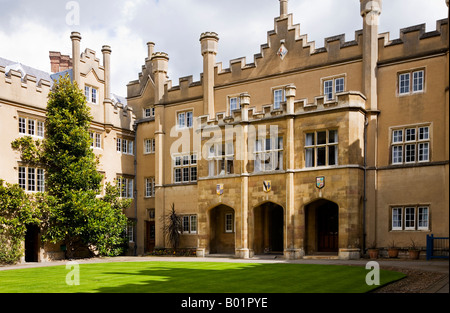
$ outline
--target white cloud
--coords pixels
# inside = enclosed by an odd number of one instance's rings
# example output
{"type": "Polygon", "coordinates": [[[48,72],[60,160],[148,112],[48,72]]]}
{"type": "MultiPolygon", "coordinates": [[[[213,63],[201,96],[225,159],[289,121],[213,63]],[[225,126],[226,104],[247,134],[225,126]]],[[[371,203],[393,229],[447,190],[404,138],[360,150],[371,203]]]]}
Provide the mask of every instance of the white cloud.
{"type": "MultiPolygon", "coordinates": [[[[96,51],[97,57],[101,59],[101,45],[110,45],[112,49],[112,90],[116,93],[126,96],[126,83],[137,78],[147,54],[146,42],[151,41],[155,42],[157,51],[163,51],[169,54],[169,74],[175,86],[179,77],[191,75],[197,80],[202,69],[199,38],[201,33],[207,31],[215,31],[220,35],[218,61],[228,68],[229,60],[245,56],[248,63],[253,62],[253,55],[260,52],[260,45],[267,42],[267,32],[274,28],[274,19],[279,13],[279,4],[277,0],[182,0],[144,0],[130,1],[115,0],[105,1],[77,0],[80,4],[80,25],[75,28],[65,23],[66,1],[54,0],[33,1],[29,0],[0,0],[3,14],[0,24],[0,57],[14,60],[46,71],[50,69],[48,50],[60,51],[64,54],[71,54],[70,31],[75,30],[80,31],[82,36],[82,50],[88,47],[96,51]]],[[[308,41],[316,41],[316,47],[323,46],[324,38],[344,33],[348,41],[354,39],[354,32],[362,28],[362,20],[360,16],[358,0],[290,0],[289,5],[289,12],[293,13],[293,21],[300,24],[301,34],[308,34],[308,41]]],[[[427,32],[435,29],[436,19],[447,18],[447,8],[444,0],[423,1],[419,0],[384,0],[381,18],[380,32],[391,31],[391,39],[398,38],[400,29],[422,23],[427,23],[427,32]]]]}

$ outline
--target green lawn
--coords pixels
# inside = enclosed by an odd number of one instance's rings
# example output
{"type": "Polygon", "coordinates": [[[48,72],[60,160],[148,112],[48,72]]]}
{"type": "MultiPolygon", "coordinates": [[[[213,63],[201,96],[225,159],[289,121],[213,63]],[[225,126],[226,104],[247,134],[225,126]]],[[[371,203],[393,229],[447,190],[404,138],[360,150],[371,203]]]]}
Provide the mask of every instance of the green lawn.
{"type": "MultiPolygon", "coordinates": [[[[135,262],[80,264],[79,270],[80,276],[80,286],[70,286],[66,284],[66,276],[70,271],[64,266],[47,267],[0,271],[0,293],[152,293],[359,293],[368,292],[378,286],[367,286],[365,278],[369,271],[362,267],[330,265],[295,264],[228,263],[208,262],[173,262],[154,261],[150,262],[135,262]]],[[[382,270],[380,274],[381,285],[404,278],[404,274],[396,272],[382,270]]]]}

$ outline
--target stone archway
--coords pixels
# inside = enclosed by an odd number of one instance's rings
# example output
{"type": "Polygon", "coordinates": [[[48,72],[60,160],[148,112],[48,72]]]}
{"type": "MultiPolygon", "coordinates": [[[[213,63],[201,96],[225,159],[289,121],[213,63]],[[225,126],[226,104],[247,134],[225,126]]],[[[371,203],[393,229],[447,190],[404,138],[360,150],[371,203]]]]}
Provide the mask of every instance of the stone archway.
{"type": "Polygon", "coordinates": [[[333,254],[338,253],[339,249],[339,208],[337,204],[328,200],[323,199],[319,199],[305,206],[306,219],[305,217],[306,225],[306,254],[325,253],[329,253],[333,254]]]}
{"type": "Polygon", "coordinates": [[[209,247],[209,254],[235,254],[235,213],[234,209],[228,206],[224,205],[218,205],[209,211],[210,230],[209,247]]]}
{"type": "Polygon", "coordinates": [[[284,248],[284,210],[281,206],[271,202],[267,202],[258,206],[253,209],[253,248],[254,254],[268,254],[272,253],[277,254],[283,254],[284,248]]]}

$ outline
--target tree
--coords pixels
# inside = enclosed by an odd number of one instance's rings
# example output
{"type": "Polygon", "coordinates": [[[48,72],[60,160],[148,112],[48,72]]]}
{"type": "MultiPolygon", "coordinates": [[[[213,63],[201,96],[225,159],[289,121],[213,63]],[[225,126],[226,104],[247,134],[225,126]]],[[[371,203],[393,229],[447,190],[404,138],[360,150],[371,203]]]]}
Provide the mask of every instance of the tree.
{"type": "Polygon", "coordinates": [[[46,118],[46,136],[42,142],[23,137],[13,142],[12,147],[21,152],[23,162],[34,164],[44,167],[46,171],[46,194],[38,200],[40,205],[46,208],[43,222],[45,226],[43,230],[42,239],[53,243],[64,242],[67,248],[66,256],[72,258],[79,247],[89,248],[91,252],[95,251],[102,255],[116,255],[123,251],[123,240],[127,222],[123,210],[131,202],[119,202],[118,197],[118,192],[113,192],[111,188],[107,188],[106,196],[102,199],[98,197],[103,176],[97,171],[98,160],[91,148],[91,139],[89,133],[89,129],[92,119],[85,97],[75,82],[73,85],[67,74],[55,83],[49,95],[46,118]]]}
{"type": "Polygon", "coordinates": [[[4,184],[3,180],[0,180],[0,263],[11,264],[17,263],[23,254],[22,243],[25,239],[26,229],[26,225],[31,224],[40,224],[39,215],[40,217],[39,207],[32,207],[30,201],[30,197],[17,185],[4,184]]]}
{"type": "Polygon", "coordinates": [[[174,205],[172,202],[170,214],[165,217],[165,223],[163,223],[163,230],[165,234],[167,239],[171,245],[174,250],[176,251],[178,247],[180,241],[180,237],[182,229],[182,217],[176,213],[174,205]]]}

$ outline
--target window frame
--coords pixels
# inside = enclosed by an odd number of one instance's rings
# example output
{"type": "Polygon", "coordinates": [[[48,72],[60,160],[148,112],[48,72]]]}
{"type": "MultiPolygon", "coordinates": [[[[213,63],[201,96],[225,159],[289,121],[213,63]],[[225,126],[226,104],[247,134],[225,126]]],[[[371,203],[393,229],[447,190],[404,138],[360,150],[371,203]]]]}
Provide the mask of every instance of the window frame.
{"type": "Polygon", "coordinates": [[[193,235],[197,234],[198,230],[198,219],[197,214],[184,214],[186,215],[182,215],[182,234],[189,235],[193,235]]]}
{"type": "Polygon", "coordinates": [[[322,92],[325,102],[332,102],[337,100],[337,95],[340,93],[345,92],[346,84],[346,74],[340,74],[342,75],[338,75],[330,77],[323,78],[321,79],[322,83],[322,92]],[[338,86],[342,87],[338,89],[338,86]]]}
{"type": "Polygon", "coordinates": [[[21,116],[18,117],[19,135],[24,136],[30,136],[34,138],[38,138],[41,139],[45,137],[45,122],[43,119],[31,117],[21,116]]]}
{"type": "Polygon", "coordinates": [[[179,130],[185,129],[189,129],[193,128],[194,120],[194,112],[191,108],[191,110],[188,110],[176,112],[176,129],[179,130]]]}
{"type": "Polygon", "coordinates": [[[262,138],[255,140],[254,155],[254,172],[258,173],[262,172],[279,171],[284,170],[284,140],[282,135],[274,137],[262,138]]]}
{"type": "Polygon", "coordinates": [[[145,190],[145,194],[144,198],[154,198],[155,196],[155,177],[146,177],[145,180],[145,186],[144,184],[145,190]]]}
{"type": "Polygon", "coordinates": [[[156,145],[155,138],[146,138],[148,139],[144,139],[144,154],[154,154],[156,149],[156,145]]]}
{"type": "Polygon", "coordinates": [[[431,124],[419,124],[415,125],[411,125],[398,127],[390,127],[390,164],[395,165],[402,165],[426,163],[431,161],[431,124]]]}
{"type": "Polygon", "coordinates": [[[84,92],[85,97],[87,102],[92,104],[97,105],[99,104],[99,89],[100,88],[89,85],[85,85],[84,92]]]}
{"type": "Polygon", "coordinates": [[[305,132],[305,145],[304,147],[305,151],[304,168],[312,168],[329,167],[338,166],[339,162],[339,132],[338,128],[328,128],[330,129],[325,129],[310,131],[305,132]],[[324,148],[325,154],[324,165],[319,165],[319,149],[323,150],[324,148]],[[333,147],[334,151],[334,164],[330,164],[330,148],[333,147]],[[319,142],[319,134],[325,132],[325,142],[319,142]],[[335,138],[333,142],[330,142],[330,132],[335,132],[335,138]],[[312,140],[313,138],[312,144],[308,144],[308,134],[309,136],[313,135],[312,140]],[[310,158],[313,162],[311,166],[309,161],[308,163],[307,155],[312,155],[310,158]]]}
{"type": "Polygon", "coordinates": [[[228,212],[224,214],[225,228],[225,233],[234,233],[234,214],[230,212],[228,212]],[[230,216],[230,220],[229,218],[230,216]]]}
{"type": "Polygon", "coordinates": [[[397,94],[400,96],[404,96],[416,94],[423,93],[425,92],[425,88],[426,78],[425,68],[421,68],[417,69],[413,69],[397,73],[397,94]]]}
{"type": "Polygon", "coordinates": [[[390,218],[391,218],[390,231],[405,231],[409,232],[413,231],[417,232],[422,231],[431,231],[431,220],[430,218],[431,214],[430,205],[426,204],[420,204],[418,205],[411,205],[393,206],[391,207],[390,218]]]}
{"type": "Polygon", "coordinates": [[[155,107],[150,107],[142,109],[144,110],[144,118],[148,118],[155,117],[155,107]]]}
{"type": "Polygon", "coordinates": [[[117,137],[116,140],[116,152],[121,153],[127,155],[134,155],[134,140],[126,139],[122,137],[117,137]]]}
{"type": "Polygon", "coordinates": [[[132,178],[121,176],[117,176],[116,181],[116,183],[119,189],[119,197],[125,199],[134,199],[134,188],[133,190],[134,184],[134,178],[132,178]]]}
{"type": "Polygon", "coordinates": [[[228,103],[229,115],[231,116],[234,111],[237,111],[241,109],[240,98],[240,96],[235,95],[237,96],[228,96],[228,103]],[[232,103],[235,102],[235,108],[232,108],[232,103]],[[234,100],[236,101],[233,101],[234,100]]]}
{"type": "Polygon", "coordinates": [[[285,88],[275,87],[277,88],[274,88],[272,93],[273,97],[273,109],[276,110],[281,109],[282,105],[282,104],[286,102],[286,97],[285,88]],[[277,93],[282,93],[279,95],[277,95],[277,93]]]}
{"type": "Polygon", "coordinates": [[[23,189],[26,193],[30,193],[45,192],[45,170],[42,168],[36,167],[18,166],[18,183],[19,187],[23,189]]]}
{"type": "Polygon", "coordinates": [[[173,183],[178,184],[195,183],[198,179],[198,161],[197,152],[186,154],[176,154],[172,155],[173,165],[173,183]],[[195,179],[192,178],[195,176],[195,179]]]}

